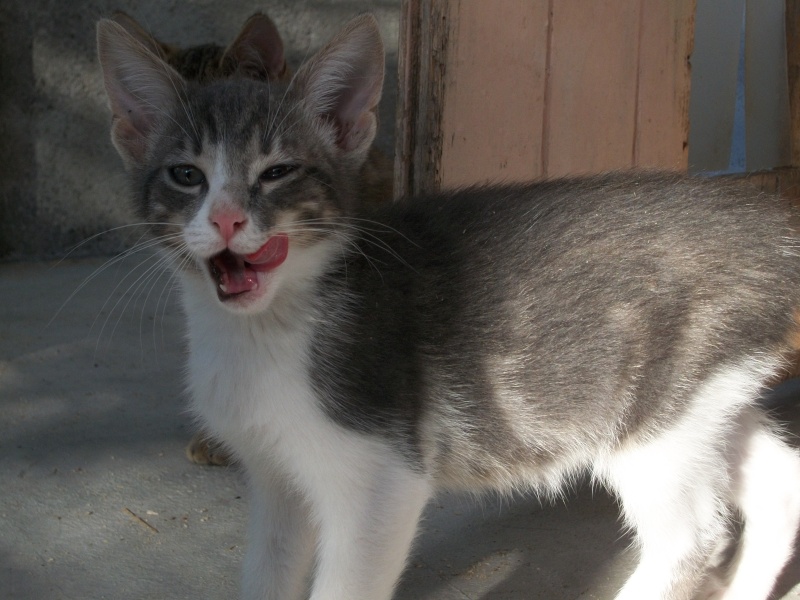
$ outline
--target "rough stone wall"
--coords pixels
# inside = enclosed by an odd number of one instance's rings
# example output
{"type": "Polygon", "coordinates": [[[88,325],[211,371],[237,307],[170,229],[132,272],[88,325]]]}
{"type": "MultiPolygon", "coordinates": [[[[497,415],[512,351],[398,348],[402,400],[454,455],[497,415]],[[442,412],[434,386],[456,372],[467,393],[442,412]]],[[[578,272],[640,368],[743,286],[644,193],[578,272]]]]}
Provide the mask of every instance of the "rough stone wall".
{"type": "Polygon", "coordinates": [[[187,46],[205,42],[230,43],[247,17],[259,10],[272,16],[283,36],[289,62],[294,68],[335,34],[348,19],[364,11],[372,11],[380,22],[387,50],[387,78],[381,110],[380,146],[391,154],[397,91],[396,74],[399,0],[355,1],[335,0],[273,0],[266,2],[239,0],[101,0],[79,1],[47,0],[1,0],[0,5],[0,260],[62,257],[79,244],[72,256],[119,252],[135,239],[126,229],[108,231],[130,222],[122,165],[109,140],[109,114],[95,52],[95,21],[118,9],[126,11],[163,41],[187,46]]]}

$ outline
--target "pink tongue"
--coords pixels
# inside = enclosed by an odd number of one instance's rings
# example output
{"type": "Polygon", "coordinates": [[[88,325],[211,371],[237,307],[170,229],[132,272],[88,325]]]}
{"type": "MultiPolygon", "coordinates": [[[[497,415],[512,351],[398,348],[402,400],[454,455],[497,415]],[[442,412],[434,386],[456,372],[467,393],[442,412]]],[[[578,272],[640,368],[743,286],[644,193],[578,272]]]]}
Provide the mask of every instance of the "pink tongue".
{"type": "Polygon", "coordinates": [[[219,280],[224,292],[228,294],[236,294],[253,290],[258,288],[258,272],[264,272],[275,269],[284,262],[288,254],[288,236],[284,234],[277,234],[267,240],[265,244],[254,253],[242,257],[238,257],[228,252],[222,254],[213,259],[216,267],[220,273],[219,280]]]}
{"type": "Polygon", "coordinates": [[[223,291],[228,294],[235,294],[256,289],[258,286],[257,273],[250,268],[239,258],[230,253],[223,253],[213,259],[214,264],[219,272],[219,282],[223,291]]]}
{"type": "Polygon", "coordinates": [[[246,255],[244,257],[250,267],[255,271],[263,272],[276,268],[286,260],[288,253],[289,240],[287,234],[278,234],[268,239],[264,245],[252,254],[246,255]]]}

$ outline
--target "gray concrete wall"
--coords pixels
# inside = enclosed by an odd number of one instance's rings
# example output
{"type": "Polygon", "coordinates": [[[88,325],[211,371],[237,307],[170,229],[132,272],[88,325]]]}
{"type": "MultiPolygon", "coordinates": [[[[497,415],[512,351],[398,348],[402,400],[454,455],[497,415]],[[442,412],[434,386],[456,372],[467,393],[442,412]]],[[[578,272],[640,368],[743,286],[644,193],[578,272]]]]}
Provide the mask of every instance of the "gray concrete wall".
{"type": "Polygon", "coordinates": [[[130,222],[122,166],[109,140],[109,115],[95,53],[95,21],[119,8],[129,13],[163,41],[187,46],[205,42],[230,43],[248,16],[260,10],[272,16],[282,34],[290,64],[295,67],[309,54],[326,42],[350,17],[368,10],[377,15],[387,47],[387,80],[381,112],[380,146],[391,153],[396,99],[396,67],[399,0],[355,1],[333,0],[272,0],[268,2],[204,0],[101,0],[79,1],[49,0],[1,0],[0,5],[0,260],[61,257],[77,245],[86,242],[73,254],[78,255],[118,252],[135,239],[123,229],[91,237],[130,222]]]}

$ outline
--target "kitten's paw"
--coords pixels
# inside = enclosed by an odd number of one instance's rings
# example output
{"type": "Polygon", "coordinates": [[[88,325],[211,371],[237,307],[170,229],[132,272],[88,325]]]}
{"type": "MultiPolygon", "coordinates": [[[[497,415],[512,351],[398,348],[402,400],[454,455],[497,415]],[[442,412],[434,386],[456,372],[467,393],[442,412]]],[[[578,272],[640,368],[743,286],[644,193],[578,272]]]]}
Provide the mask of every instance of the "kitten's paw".
{"type": "Polygon", "coordinates": [[[233,461],[230,455],[221,444],[216,441],[206,432],[201,431],[195,433],[185,449],[187,457],[191,462],[202,465],[217,466],[229,466],[233,461]]]}

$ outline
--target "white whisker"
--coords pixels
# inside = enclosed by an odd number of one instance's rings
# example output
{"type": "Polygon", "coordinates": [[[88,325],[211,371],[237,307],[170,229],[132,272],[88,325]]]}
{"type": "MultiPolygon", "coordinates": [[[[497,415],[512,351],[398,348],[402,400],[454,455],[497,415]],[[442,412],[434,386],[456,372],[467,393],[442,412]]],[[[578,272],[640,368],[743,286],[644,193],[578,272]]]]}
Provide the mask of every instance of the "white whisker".
{"type": "MultiPolygon", "coordinates": [[[[109,320],[125,297],[132,289],[135,293],[142,284],[140,283],[143,279],[146,281],[152,276],[156,269],[160,269],[173,256],[169,255],[154,254],[143,261],[123,277],[112,290],[92,324],[90,328],[94,327],[100,315],[106,308],[111,299],[120,288],[123,283],[148,261],[155,258],[155,262],[146,268],[142,274],[137,277],[119,297],[108,312],[98,335],[98,346],[109,320]]],[[[109,340],[113,339],[113,336],[119,323],[122,313],[124,313],[131,301],[129,297],[119,314],[119,316],[111,332],[109,340]]],[[[172,254],[178,254],[174,250],[172,254]]]]}
{"type": "Polygon", "coordinates": [[[181,234],[170,234],[161,237],[153,238],[137,244],[118,255],[111,258],[106,261],[85,278],[66,299],[56,311],[49,321],[45,324],[45,328],[49,327],[72,299],[79,293],[92,281],[107,269],[134,254],[161,244],[163,241],[167,241],[181,237],[181,234]]]}

